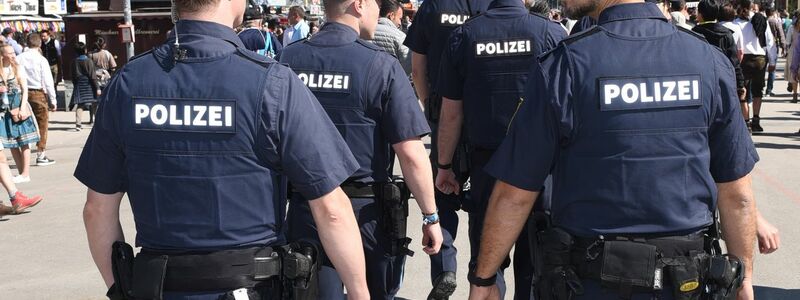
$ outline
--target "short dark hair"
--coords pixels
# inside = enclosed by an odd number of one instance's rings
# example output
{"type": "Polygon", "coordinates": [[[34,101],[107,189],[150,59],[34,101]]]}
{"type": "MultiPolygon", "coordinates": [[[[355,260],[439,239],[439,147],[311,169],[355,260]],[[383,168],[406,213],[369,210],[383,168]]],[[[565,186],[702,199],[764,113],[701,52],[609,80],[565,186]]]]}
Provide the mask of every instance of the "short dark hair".
{"type": "Polygon", "coordinates": [[[221,0],[174,0],[175,6],[179,12],[197,12],[216,4],[221,0]]]}
{"type": "Polygon", "coordinates": [[[380,17],[384,17],[388,16],[388,14],[396,12],[401,6],[401,4],[396,0],[381,0],[380,3],[380,17]]]}
{"type": "Polygon", "coordinates": [[[683,10],[686,6],[686,1],[684,0],[671,0],[670,3],[670,10],[673,11],[679,11],[683,10]]]}
{"type": "Polygon", "coordinates": [[[27,41],[30,48],[40,48],[42,43],[42,40],[40,34],[36,33],[32,33],[27,36],[27,41]]]}
{"type": "Polygon", "coordinates": [[[549,17],[550,9],[549,3],[547,1],[541,0],[536,0],[529,9],[530,12],[544,17],[549,17]]]}
{"type": "Polygon", "coordinates": [[[718,16],[718,20],[721,21],[725,21],[729,22],[734,21],[737,15],[736,9],[735,9],[733,4],[728,2],[729,3],[724,3],[721,8],[718,16]]]}
{"type": "Polygon", "coordinates": [[[96,36],[94,41],[93,48],[94,51],[99,51],[106,47],[106,42],[104,38],[100,36],[96,36]]]}
{"type": "Polygon", "coordinates": [[[82,42],[78,41],[80,42],[76,42],[74,46],[74,49],[77,55],[85,55],[86,53],[86,44],[82,42]]]}
{"type": "Polygon", "coordinates": [[[773,7],[769,7],[768,9],[767,7],[765,11],[767,16],[770,17],[775,13],[775,9],[773,7]]]}
{"type": "Polygon", "coordinates": [[[718,19],[720,14],[721,8],[720,2],[717,0],[701,0],[698,5],[697,10],[702,17],[704,21],[713,21],[718,19]]]}
{"type": "MultiPolygon", "coordinates": [[[[305,11],[302,7],[298,6],[293,6],[289,8],[289,12],[295,13],[296,14],[302,18],[305,18],[305,11]]],[[[330,1],[326,1],[324,2],[328,2],[330,1]]]]}

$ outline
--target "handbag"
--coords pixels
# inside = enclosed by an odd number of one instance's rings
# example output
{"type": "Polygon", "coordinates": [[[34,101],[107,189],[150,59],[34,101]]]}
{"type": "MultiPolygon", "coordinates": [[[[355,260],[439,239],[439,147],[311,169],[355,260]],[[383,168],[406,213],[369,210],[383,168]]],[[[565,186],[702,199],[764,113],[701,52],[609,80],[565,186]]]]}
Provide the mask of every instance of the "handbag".
{"type": "MultiPolygon", "coordinates": [[[[20,116],[21,105],[18,107],[13,107],[9,110],[12,120],[14,123],[18,123],[22,122],[26,120],[31,116],[29,115],[25,117],[24,118],[20,116]]],[[[2,75],[2,84],[8,88],[8,85],[4,75],[3,77],[2,75]]],[[[5,95],[2,97],[7,98],[8,90],[5,95]]]]}

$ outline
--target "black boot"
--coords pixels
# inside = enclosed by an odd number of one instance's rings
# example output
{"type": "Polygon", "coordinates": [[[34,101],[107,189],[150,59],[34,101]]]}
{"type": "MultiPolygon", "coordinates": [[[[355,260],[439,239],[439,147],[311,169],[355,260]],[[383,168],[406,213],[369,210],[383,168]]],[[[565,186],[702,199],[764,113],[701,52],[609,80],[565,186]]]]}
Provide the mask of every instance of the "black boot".
{"type": "Polygon", "coordinates": [[[448,299],[452,295],[456,288],[456,277],[454,272],[442,272],[434,281],[433,288],[429,294],[426,300],[444,300],[448,299]]]}
{"type": "Polygon", "coordinates": [[[754,116],[752,122],[752,132],[757,133],[763,132],[764,130],[760,125],[760,117],[758,116],[754,116]]]}

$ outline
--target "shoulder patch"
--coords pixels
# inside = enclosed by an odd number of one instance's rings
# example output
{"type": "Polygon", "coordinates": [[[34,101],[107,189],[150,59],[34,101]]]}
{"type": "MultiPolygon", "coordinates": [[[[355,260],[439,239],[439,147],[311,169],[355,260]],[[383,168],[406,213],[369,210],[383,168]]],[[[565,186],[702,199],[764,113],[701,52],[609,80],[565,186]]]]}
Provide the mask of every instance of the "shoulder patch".
{"type": "Polygon", "coordinates": [[[593,26],[583,31],[570,36],[569,36],[561,41],[561,43],[566,44],[568,45],[578,41],[579,40],[585,38],[601,31],[601,28],[596,25],[593,25],[593,26]]]}
{"type": "Polygon", "coordinates": [[[270,64],[277,63],[274,59],[266,57],[267,56],[260,55],[252,51],[242,48],[237,48],[237,54],[241,57],[265,67],[269,66],[270,64]]]}
{"type": "Polygon", "coordinates": [[[675,26],[678,30],[688,34],[694,37],[699,39],[704,42],[708,42],[707,41],[704,36],[700,34],[689,29],[684,28],[679,26],[675,26]]]}
{"type": "Polygon", "coordinates": [[[374,44],[370,42],[364,40],[360,38],[356,40],[357,43],[369,49],[377,51],[383,51],[383,50],[374,44]]]}

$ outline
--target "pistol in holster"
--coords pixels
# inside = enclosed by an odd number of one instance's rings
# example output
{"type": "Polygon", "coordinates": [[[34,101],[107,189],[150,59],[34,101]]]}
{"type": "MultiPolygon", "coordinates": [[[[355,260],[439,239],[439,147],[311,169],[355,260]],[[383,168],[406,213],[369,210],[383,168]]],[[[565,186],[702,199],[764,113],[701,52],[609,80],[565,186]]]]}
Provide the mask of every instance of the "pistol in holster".
{"type": "Polygon", "coordinates": [[[313,300],[318,298],[319,292],[319,280],[318,275],[321,263],[321,253],[320,248],[316,243],[308,241],[301,240],[282,247],[283,250],[281,254],[282,266],[282,277],[283,291],[292,295],[284,295],[284,299],[306,300],[313,300]]]}
{"type": "Polygon", "coordinates": [[[413,256],[415,253],[408,248],[411,240],[407,235],[408,201],[410,198],[410,191],[402,178],[396,177],[390,182],[381,184],[379,194],[380,198],[378,202],[381,209],[381,216],[380,220],[381,226],[390,240],[389,255],[393,256],[404,255],[413,256]]]}

